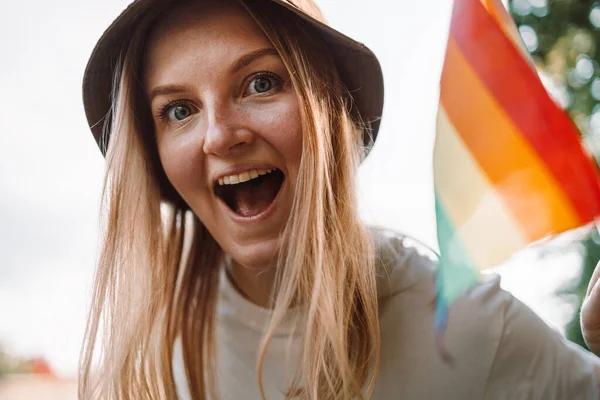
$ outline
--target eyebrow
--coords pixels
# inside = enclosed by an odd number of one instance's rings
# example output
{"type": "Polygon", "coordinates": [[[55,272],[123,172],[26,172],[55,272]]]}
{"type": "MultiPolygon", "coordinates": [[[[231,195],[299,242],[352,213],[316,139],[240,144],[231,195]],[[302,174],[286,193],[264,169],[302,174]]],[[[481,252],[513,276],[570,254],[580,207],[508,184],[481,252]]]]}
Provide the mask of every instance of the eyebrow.
{"type": "Polygon", "coordinates": [[[273,48],[262,48],[264,49],[259,49],[251,52],[241,57],[232,65],[231,70],[232,74],[239,72],[243,68],[249,65],[256,60],[262,57],[269,55],[279,56],[278,52],[273,48]]]}
{"type": "MultiPolygon", "coordinates": [[[[244,55],[234,62],[230,69],[231,73],[234,74],[238,72],[258,59],[269,55],[279,56],[278,52],[273,48],[263,48],[251,52],[244,55]]],[[[186,86],[173,84],[174,85],[165,85],[154,88],[150,93],[149,97],[151,102],[156,96],[168,95],[185,92],[188,88],[186,86]]]]}
{"type": "Polygon", "coordinates": [[[186,87],[181,85],[163,85],[165,86],[160,86],[153,89],[150,93],[150,101],[152,101],[155,97],[163,95],[167,95],[177,93],[181,93],[186,91],[186,87]]]}

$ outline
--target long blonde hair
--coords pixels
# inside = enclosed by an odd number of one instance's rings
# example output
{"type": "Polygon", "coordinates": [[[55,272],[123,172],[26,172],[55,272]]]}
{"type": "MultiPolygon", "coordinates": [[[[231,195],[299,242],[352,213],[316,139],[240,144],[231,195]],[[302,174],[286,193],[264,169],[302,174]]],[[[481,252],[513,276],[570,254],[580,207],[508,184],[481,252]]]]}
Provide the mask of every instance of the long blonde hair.
{"type": "MultiPolygon", "coordinates": [[[[188,386],[193,399],[217,398],[215,370],[215,318],[219,273],[223,252],[207,230],[170,185],[158,160],[152,124],[139,82],[140,64],[148,31],[163,10],[155,8],[142,22],[122,59],[120,71],[114,78],[113,103],[103,200],[104,235],[94,283],[93,299],[80,362],[80,398],[153,399],[176,398],[172,367],[172,354],[176,338],[181,338],[188,386]]],[[[311,30],[288,13],[264,2],[239,0],[262,29],[280,55],[290,75],[298,99],[303,129],[302,158],[291,215],[284,231],[282,243],[294,243],[281,252],[275,288],[276,299],[270,324],[267,328],[257,361],[258,383],[264,398],[261,373],[264,356],[274,331],[292,304],[301,303],[306,310],[299,375],[286,397],[319,400],[365,398],[372,392],[379,361],[379,329],[373,246],[370,234],[358,217],[355,184],[356,170],[362,156],[363,133],[366,128],[353,110],[349,93],[342,84],[336,67],[321,39],[307,33],[311,30]]]]}

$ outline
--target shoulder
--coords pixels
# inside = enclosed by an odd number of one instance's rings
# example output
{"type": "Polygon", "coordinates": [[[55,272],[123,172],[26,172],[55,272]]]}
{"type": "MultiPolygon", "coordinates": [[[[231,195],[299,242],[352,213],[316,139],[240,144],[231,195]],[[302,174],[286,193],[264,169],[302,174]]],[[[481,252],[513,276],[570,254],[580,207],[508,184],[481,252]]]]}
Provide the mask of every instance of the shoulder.
{"type": "MultiPolygon", "coordinates": [[[[437,255],[425,245],[412,238],[392,232],[379,229],[372,229],[376,250],[376,266],[381,329],[402,325],[403,336],[414,334],[416,338],[405,337],[408,341],[417,340],[432,346],[434,342],[435,278],[437,267],[437,255]]],[[[469,346],[478,345],[482,348],[489,348],[491,353],[499,343],[502,332],[503,313],[514,298],[500,287],[500,278],[495,274],[483,278],[481,282],[456,301],[451,308],[447,335],[448,345],[461,353],[463,341],[469,339],[469,346]]]]}
{"type": "MultiPolygon", "coordinates": [[[[415,239],[391,230],[376,227],[372,227],[371,232],[375,247],[375,258],[378,298],[386,298],[400,292],[404,292],[408,288],[420,287],[426,291],[430,289],[423,286],[433,281],[436,268],[437,256],[429,247],[415,239]]],[[[433,294],[433,286],[429,293],[433,294]]]]}
{"type": "Polygon", "coordinates": [[[448,327],[444,338],[447,348],[457,362],[451,368],[441,361],[435,345],[434,321],[436,254],[414,239],[388,231],[372,229],[376,248],[381,338],[381,379],[389,385],[400,384],[399,376],[407,377],[401,383],[413,398],[432,398],[439,395],[449,398],[489,398],[542,399],[585,399],[598,397],[595,374],[599,359],[580,348],[567,342],[561,335],[550,328],[523,303],[501,288],[499,275],[485,275],[480,283],[454,302],[449,311],[448,327]],[[424,377],[434,384],[419,385],[424,377]]]}
{"type": "Polygon", "coordinates": [[[497,297],[499,289],[497,282],[488,282],[479,286],[452,306],[452,314],[445,340],[451,354],[458,362],[451,368],[442,361],[437,351],[434,324],[435,298],[435,277],[437,262],[435,253],[414,239],[391,232],[374,229],[373,236],[377,252],[377,270],[381,348],[380,369],[376,391],[380,399],[399,390],[406,398],[443,398],[450,399],[483,398],[485,386],[502,330],[497,297]]]}
{"type": "MultiPolygon", "coordinates": [[[[373,235],[376,248],[376,266],[381,329],[401,329],[403,339],[408,342],[417,340],[430,348],[435,343],[434,330],[435,292],[435,276],[437,269],[437,257],[434,251],[414,239],[392,232],[374,228],[373,235]]],[[[446,335],[448,344],[458,352],[462,351],[462,344],[466,339],[470,342],[469,346],[478,345],[482,348],[489,348],[492,352],[499,342],[502,329],[502,313],[512,296],[500,288],[500,277],[490,275],[451,305],[449,324],[446,335]]]]}
{"type": "Polygon", "coordinates": [[[577,345],[566,340],[559,332],[552,329],[524,304],[506,292],[501,292],[501,313],[499,314],[501,330],[498,343],[486,388],[486,399],[493,399],[509,390],[512,398],[525,399],[600,399],[598,375],[600,371],[600,359],[577,345]]]}

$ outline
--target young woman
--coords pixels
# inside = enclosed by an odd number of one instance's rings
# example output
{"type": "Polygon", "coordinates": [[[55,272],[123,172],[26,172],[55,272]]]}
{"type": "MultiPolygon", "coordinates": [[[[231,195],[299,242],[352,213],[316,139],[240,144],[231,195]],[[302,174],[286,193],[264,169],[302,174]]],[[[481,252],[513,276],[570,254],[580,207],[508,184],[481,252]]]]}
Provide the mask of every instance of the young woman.
{"type": "MultiPolygon", "coordinates": [[[[447,366],[435,351],[433,330],[434,262],[416,246],[399,236],[366,227],[358,217],[355,194],[356,169],[376,138],[383,101],[383,82],[378,61],[368,49],[326,26],[318,9],[310,0],[137,0],[119,16],[100,39],[90,59],[84,79],[84,103],[90,127],[108,162],[104,195],[105,234],[95,280],[94,297],[82,355],[80,398],[151,399],[496,399],[598,399],[598,358],[564,341],[515,298],[500,289],[497,278],[483,283],[454,305],[446,339],[456,364],[447,366]]],[[[592,316],[598,307],[588,301],[592,316]]]]}

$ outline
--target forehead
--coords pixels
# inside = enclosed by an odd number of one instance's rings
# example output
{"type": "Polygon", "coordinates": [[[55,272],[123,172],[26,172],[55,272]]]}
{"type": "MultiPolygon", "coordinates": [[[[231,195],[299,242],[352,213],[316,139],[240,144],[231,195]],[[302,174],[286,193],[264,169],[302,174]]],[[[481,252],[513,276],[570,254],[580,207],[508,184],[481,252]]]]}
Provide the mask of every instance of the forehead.
{"type": "Polygon", "coordinates": [[[146,72],[156,72],[156,67],[164,68],[171,62],[184,61],[183,58],[193,56],[207,62],[213,59],[225,61],[239,53],[251,51],[258,48],[271,47],[268,39],[246,9],[236,2],[219,0],[212,2],[194,2],[176,7],[157,24],[152,31],[146,45],[145,56],[146,72]]]}

